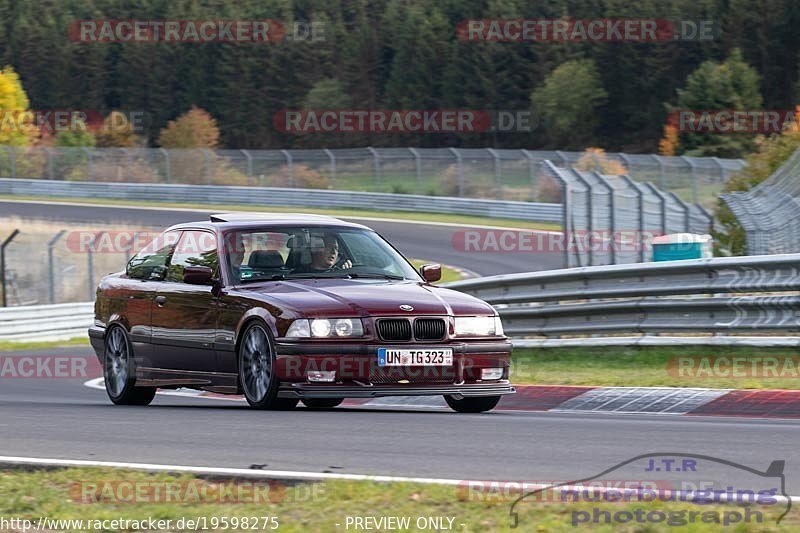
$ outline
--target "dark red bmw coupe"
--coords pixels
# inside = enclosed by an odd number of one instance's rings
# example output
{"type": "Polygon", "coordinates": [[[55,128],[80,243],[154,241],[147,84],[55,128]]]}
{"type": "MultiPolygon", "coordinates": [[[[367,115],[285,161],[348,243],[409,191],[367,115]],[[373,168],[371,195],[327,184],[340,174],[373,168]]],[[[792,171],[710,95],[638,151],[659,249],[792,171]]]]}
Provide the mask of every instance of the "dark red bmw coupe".
{"type": "Polygon", "coordinates": [[[515,392],[508,379],[511,349],[496,311],[489,304],[463,293],[430,285],[442,275],[439,265],[423,265],[419,272],[388,242],[365,226],[317,215],[230,214],[212,216],[210,221],[172,226],[131,259],[124,272],[106,276],[98,286],[94,326],[88,331],[94,349],[103,366],[107,394],[115,404],[149,405],[157,388],[171,389],[184,387],[226,394],[243,394],[252,407],[264,409],[291,409],[300,401],[312,408],[333,408],[347,398],[394,396],[443,395],[450,407],[459,412],[481,412],[494,408],[501,396],[515,392]]]}

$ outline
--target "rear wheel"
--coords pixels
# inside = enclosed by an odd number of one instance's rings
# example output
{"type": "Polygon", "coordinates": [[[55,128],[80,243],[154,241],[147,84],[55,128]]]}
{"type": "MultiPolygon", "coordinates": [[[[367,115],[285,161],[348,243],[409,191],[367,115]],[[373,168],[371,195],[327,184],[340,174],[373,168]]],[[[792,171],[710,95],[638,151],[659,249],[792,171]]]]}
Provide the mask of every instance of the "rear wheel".
{"type": "Polygon", "coordinates": [[[301,400],[304,405],[309,408],[322,409],[327,409],[334,408],[338,406],[343,402],[344,398],[312,398],[310,399],[305,399],[301,400]]]}
{"type": "Polygon", "coordinates": [[[445,395],[444,398],[447,404],[455,411],[461,413],[478,413],[488,411],[494,408],[502,397],[500,396],[465,397],[461,399],[455,399],[453,396],[445,395]]]}
{"type": "Polygon", "coordinates": [[[239,380],[246,399],[250,406],[256,409],[285,410],[294,408],[298,404],[298,399],[286,399],[277,397],[280,383],[274,371],[275,355],[271,338],[265,327],[260,322],[254,322],[247,327],[241,341],[239,351],[239,380]]]}
{"type": "Polygon", "coordinates": [[[119,326],[113,326],[106,336],[103,367],[105,386],[108,396],[113,403],[119,405],[149,405],[155,397],[156,388],[148,387],[135,387],[136,366],[131,347],[124,329],[119,326]]]}

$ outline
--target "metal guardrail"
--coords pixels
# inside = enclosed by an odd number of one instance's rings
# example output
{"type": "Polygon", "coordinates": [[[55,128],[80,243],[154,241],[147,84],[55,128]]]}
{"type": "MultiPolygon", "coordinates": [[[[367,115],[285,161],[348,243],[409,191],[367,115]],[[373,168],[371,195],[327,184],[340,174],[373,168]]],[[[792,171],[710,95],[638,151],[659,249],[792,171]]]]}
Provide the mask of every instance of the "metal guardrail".
{"type": "Polygon", "coordinates": [[[472,294],[498,307],[507,335],[514,337],[634,333],[641,334],[674,332],[689,333],[734,333],[739,332],[796,334],[800,329],[800,254],[740,257],[588,267],[478,278],[450,283],[446,287],[472,294]]]}
{"type": "Polygon", "coordinates": [[[93,302],[1,308],[0,310],[0,341],[20,341],[18,342],[60,340],[86,336],[86,331],[93,324],[94,306],[93,302]]]}
{"type": "Polygon", "coordinates": [[[325,208],[366,208],[376,210],[421,212],[468,215],[498,218],[561,223],[561,204],[507,201],[385,193],[304,189],[165,184],[111,183],[41,180],[0,179],[0,194],[8,195],[66,197],[209,204],[233,204],[267,206],[295,206],[325,208]]]}
{"type": "MultiPolygon", "coordinates": [[[[680,333],[684,334],[747,333],[758,337],[743,337],[749,345],[768,344],[769,334],[796,338],[800,327],[800,254],[725,258],[589,267],[478,278],[449,283],[445,287],[471,294],[496,306],[502,318],[506,334],[518,340],[515,344],[524,346],[527,338],[590,335],[589,341],[598,341],[597,335],[624,334],[680,333]]],[[[85,303],[0,309],[0,340],[44,340],[82,336],[92,323],[93,303],[85,303]]],[[[702,344],[709,337],[684,337],[670,340],[670,344],[702,344]]],[[[644,337],[608,338],[616,344],[649,344],[641,342],[644,337]]]]}

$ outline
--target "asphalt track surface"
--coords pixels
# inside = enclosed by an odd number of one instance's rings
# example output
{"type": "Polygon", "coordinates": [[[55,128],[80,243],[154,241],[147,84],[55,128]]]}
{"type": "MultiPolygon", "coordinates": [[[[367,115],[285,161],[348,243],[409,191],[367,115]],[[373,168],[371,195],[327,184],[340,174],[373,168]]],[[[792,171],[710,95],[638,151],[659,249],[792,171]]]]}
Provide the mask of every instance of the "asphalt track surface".
{"type": "MultiPolygon", "coordinates": [[[[253,411],[242,402],[159,395],[150,407],[120,407],[111,405],[103,391],[84,386],[85,379],[40,379],[0,378],[0,438],[2,455],[61,459],[240,468],[257,467],[261,469],[457,479],[568,481],[593,476],[627,459],[644,453],[691,453],[709,455],[763,470],[774,460],[786,460],[787,493],[800,495],[800,425],[797,421],[653,415],[649,416],[497,411],[483,414],[457,414],[441,409],[344,407],[322,412],[301,408],[288,412],[253,411]]],[[[91,355],[88,346],[17,352],[32,355],[91,355]]],[[[744,485],[752,481],[752,475],[733,469],[720,474],[719,482],[744,485]]]]}
{"type": "MultiPolygon", "coordinates": [[[[589,477],[637,455],[649,453],[706,454],[763,470],[774,460],[786,460],[787,493],[800,495],[800,425],[797,421],[651,415],[539,413],[500,411],[474,415],[458,414],[439,409],[346,407],[328,411],[259,412],[248,409],[244,403],[224,400],[159,395],[150,407],[117,407],[110,404],[103,391],[84,386],[85,379],[32,379],[0,377],[0,451],[1,455],[62,459],[241,468],[358,474],[461,479],[567,481],[589,477]]],[[[465,256],[451,246],[453,227],[382,222],[367,222],[410,256],[425,257],[465,267],[485,275],[558,266],[558,257],[515,254],[465,256]]],[[[205,217],[208,212],[163,211],[131,208],[48,205],[0,202],[0,215],[70,222],[104,222],[158,227],[205,217]]],[[[91,355],[89,346],[29,351],[28,355],[91,355]]],[[[715,481],[745,486],[752,477],[733,468],[715,481]]]]}
{"type": "MultiPolygon", "coordinates": [[[[525,252],[466,252],[457,248],[453,241],[454,234],[464,229],[458,226],[367,220],[361,220],[349,217],[341,217],[365,224],[378,232],[391,242],[407,257],[431,260],[464,268],[482,276],[553,269],[562,267],[562,256],[558,253],[549,251],[525,252]]],[[[162,229],[174,224],[208,219],[208,214],[219,211],[190,211],[128,207],[74,205],[55,203],[44,205],[36,203],[0,201],[0,218],[17,217],[22,219],[80,224],[104,223],[132,227],[162,229]]],[[[509,226],[513,226],[513,221],[509,221],[509,226]]]]}

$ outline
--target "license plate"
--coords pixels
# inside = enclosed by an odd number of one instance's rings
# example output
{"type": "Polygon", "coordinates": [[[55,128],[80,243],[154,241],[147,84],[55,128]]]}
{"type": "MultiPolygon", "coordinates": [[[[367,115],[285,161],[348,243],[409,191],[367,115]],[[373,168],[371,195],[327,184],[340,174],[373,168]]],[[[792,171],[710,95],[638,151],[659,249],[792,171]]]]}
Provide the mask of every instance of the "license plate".
{"type": "Polygon", "coordinates": [[[451,348],[435,349],[404,349],[378,348],[378,366],[451,366],[453,363],[453,352],[451,348]]]}

